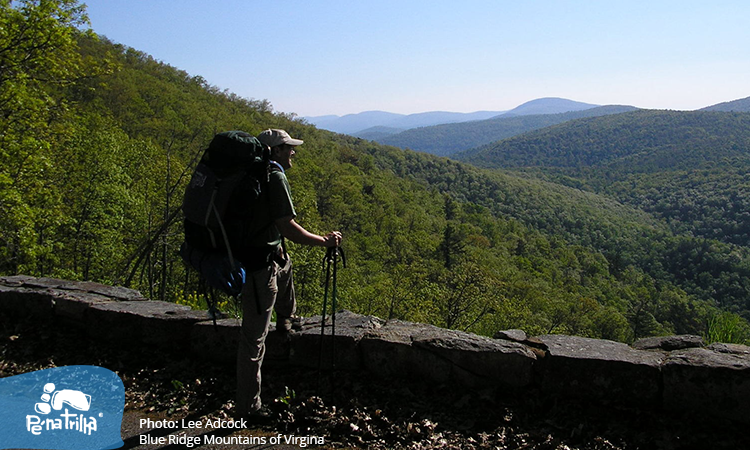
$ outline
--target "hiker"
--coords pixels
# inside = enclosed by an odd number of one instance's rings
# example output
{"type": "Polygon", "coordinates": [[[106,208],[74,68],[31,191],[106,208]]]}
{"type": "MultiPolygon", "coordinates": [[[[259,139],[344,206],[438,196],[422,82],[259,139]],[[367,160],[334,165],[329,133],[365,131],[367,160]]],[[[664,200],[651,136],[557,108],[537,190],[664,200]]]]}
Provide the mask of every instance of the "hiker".
{"type": "Polygon", "coordinates": [[[291,137],[286,131],[278,129],[268,129],[258,135],[257,140],[271,148],[271,171],[268,185],[254,208],[252,222],[244,235],[251,237],[249,242],[234,253],[247,269],[247,280],[241,293],[243,316],[237,359],[237,391],[236,416],[260,421],[268,416],[261,402],[261,368],[265,351],[265,341],[269,328],[272,312],[277,311],[276,331],[289,334],[295,324],[296,301],[292,276],[292,263],[283,244],[284,237],[298,244],[326,247],[338,247],[342,240],[342,233],[335,231],[323,236],[309,232],[295,221],[296,215],[285,170],[291,169],[295,149],[304,142],[291,137]]]}

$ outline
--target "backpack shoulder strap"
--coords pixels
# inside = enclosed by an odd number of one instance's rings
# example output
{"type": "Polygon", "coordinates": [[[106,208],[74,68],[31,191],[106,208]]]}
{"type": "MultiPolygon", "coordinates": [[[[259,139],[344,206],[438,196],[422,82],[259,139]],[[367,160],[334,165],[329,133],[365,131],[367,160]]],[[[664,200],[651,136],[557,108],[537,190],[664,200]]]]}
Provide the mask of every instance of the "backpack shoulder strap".
{"type": "Polygon", "coordinates": [[[281,164],[274,160],[269,160],[269,166],[271,171],[274,171],[275,169],[282,172],[283,173],[285,173],[285,171],[281,164]]]}

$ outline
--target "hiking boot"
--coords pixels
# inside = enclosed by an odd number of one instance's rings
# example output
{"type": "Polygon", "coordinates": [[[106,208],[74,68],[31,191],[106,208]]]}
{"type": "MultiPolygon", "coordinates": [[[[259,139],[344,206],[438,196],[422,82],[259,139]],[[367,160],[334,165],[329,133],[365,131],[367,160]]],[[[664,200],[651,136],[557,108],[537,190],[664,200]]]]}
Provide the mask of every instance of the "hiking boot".
{"type": "Polygon", "coordinates": [[[302,329],[301,318],[297,316],[291,316],[293,317],[278,318],[276,324],[276,330],[283,333],[293,333],[302,329]]]}
{"type": "Polygon", "coordinates": [[[247,427],[270,425],[273,421],[273,414],[266,406],[262,406],[260,409],[251,411],[247,413],[241,413],[235,414],[234,421],[243,421],[247,427]]]}

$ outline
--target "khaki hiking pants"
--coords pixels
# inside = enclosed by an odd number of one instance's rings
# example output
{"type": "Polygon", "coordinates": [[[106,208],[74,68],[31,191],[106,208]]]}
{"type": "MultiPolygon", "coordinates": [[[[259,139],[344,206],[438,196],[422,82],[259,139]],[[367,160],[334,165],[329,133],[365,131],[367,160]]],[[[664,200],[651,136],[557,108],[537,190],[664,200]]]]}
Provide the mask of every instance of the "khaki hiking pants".
{"type": "Polygon", "coordinates": [[[262,405],[260,396],[261,386],[261,368],[265,352],[265,342],[273,311],[277,312],[277,317],[290,317],[294,315],[296,307],[296,301],[292,276],[292,262],[288,259],[284,267],[275,262],[270,267],[249,273],[241,295],[243,315],[237,358],[237,390],[236,413],[241,415],[259,410],[262,405]]]}

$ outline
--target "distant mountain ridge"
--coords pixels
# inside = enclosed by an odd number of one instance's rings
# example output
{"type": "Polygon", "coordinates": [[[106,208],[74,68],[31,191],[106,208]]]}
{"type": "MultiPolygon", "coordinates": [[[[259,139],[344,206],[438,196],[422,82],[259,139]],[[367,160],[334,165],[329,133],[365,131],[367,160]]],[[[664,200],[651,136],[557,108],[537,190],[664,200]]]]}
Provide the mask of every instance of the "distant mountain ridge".
{"type": "Polygon", "coordinates": [[[341,116],[333,115],[302,117],[308,122],[320,128],[339,133],[365,138],[368,134],[373,132],[372,128],[381,128],[378,134],[382,136],[384,126],[389,129],[389,134],[393,134],[410,129],[452,123],[459,123],[489,119],[499,116],[518,116],[538,114],[554,114],[588,109],[599,106],[560,98],[541,98],[524,103],[509,111],[479,111],[468,113],[437,111],[425,112],[406,115],[381,111],[369,111],[341,116]]]}
{"type": "Polygon", "coordinates": [[[701,111],[733,112],[750,112],[750,97],[721,103],[701,109],[701,111]]]}
{"type": "Polygon", "coordinates": [[[750,115],[742,113],[728,113],[709,111],[678,111],[639,110],[623,114],[594,117],[558,124],[454,155],[455,159],[486,168],[526,168],[530,167],[563,168],[608,167],[616,165],[623,171],[649,171],[691,169],[707,164],[717,164],[725,159],[745,156],[750,142],[750,115]]]}
{"type": "Polygon", "coordinates": [[[505,117],[516,116],[547,114],[555,114],[585,110],[594,108],[601,105],[590,104],[559,98],[550,97],[548,98],[542,98],[530,101],[518,106],[504,114],[505,117]]]}
{"type": "MultiPolygon", "coordinates": [[[[506,114],[482,121],[454,124],[447,124],[411,129],[397,134],[375,137],[371,138],[379,143],[434,154],[440,156],[450,156],[457,153],[546,127],[576,119],[616,114],[638,110],[634,106],[611,105],[577,110],[561,113],[542,113],[530,115],[514,114],[506,114]]],[[[525,111],[539,110],[530,108],[525,111]]]]}
{"type": "Polygon", "coordinates": [[[354,135],[367,130],[378,127],[385,127],[397,132],[416,127],[427,126],[443,123],[451,123],[486,119],[503,113],[503,111],[479,111],[471,113],[444,112],[438,111],[418,113],[406,115],[381,111],[367,111],[359,113],[340,116],[332,115],[312,117],[304,117],[303,119],[319,128],[339,133],[354,135]]]}
{"type": "MultiPolygon", "coordinates": [[[[506,113],[487,120],[453,124],[444,124],[407,130],[397,134],[381,133],[373,133],[361,137],[374,140],[383,144],[425,152],[441,156],[451,156],[462,152],[475,151],[480,147],[499,141],[551,126],[578,119],[613,115],[639,110],[635,106],[611,105],[591,108],[588,104],[572,102],[562,99],[539,99],[524,104],[506,113]],[[561,109],[571,109],[567,112],[561,113],[552,112],[561,109]]],[[[715,112],[750,112],[750,97],[706,107],[698,111],[715,112]]]]}

